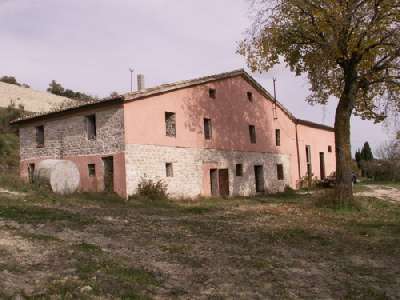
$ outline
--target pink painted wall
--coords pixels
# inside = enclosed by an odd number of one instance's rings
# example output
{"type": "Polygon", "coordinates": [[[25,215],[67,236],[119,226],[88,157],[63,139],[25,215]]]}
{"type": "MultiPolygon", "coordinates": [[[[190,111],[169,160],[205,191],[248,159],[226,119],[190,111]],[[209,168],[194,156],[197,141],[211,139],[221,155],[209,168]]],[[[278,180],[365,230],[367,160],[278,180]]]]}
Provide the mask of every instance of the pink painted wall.
{"type": "MultiPolygon", "coordinates": [[[[89,156],[76,156],[66,157],[62,159],[73,161],[76,164],[79,170],[81,179],[79,190],[83,192],[100,192],[104,190],[104,171],[102,158],[105,156],[95,155],[89,156]],[[96,173],[96,177],[89,177],[88,170],[88,164],[95,164],[96,173]]],[[[127,194],[125,180],[125,157],[124,153],[118,153],[113,155],[109,155],[114,157],[114,192],[123,198],[127,198],[127,194]]],[[[20,166],[20,176],[27,181],[28,178],[28,168],[29,164],[33,163],[37,166],[42,159],[31,159],[27,160],[21,161],[20,166]]]]}
{"type": "Polygon", "coordinates": [[[124,106],[126,144],[142,144],[172,146],[194,148],[206,148],[224,150],[246,151],[285,154],[290,156],[291,172],[291,186],[295,186],[298,175],[297,166],[296,131],[295,125],[287,115],[281,109],[277,109],[277,120],[273,116],[273,103],[269,101],[241,76],[206,84],[127,103],[124,106]],[[165,133],[165,112],[176,112],[177,137],[168,137],[165,133]],[[203,128],[203,118],[208,118],[212,120],[212,132],[213,136],[210,141],[204,139],[203,128]],[[249,136],[249,125],[256,125],[257,144],[251,144],[249,136]],[[275,128],[281,129],[281,146],[276,148],[275,139],[275,128]],[[208,89],[214,87],[217,91],[216,99],[209,98],[208,89]],[[253,92],[253,102],[248,101],[247,92],[253,92]]]}
{"type": "Polygon", "coordinates": [[[299,124],[298,126],[299,146],[300,168],[301,177],[307,175],[306,152],[306,145],[311,145],[312,170],[313,174],[319,178],[320,178],[320,152],[323,152],[325,157],[325,175],[327,176],[336,170],[335,138],[334,132],[316,128],[314,128],[299,124]],[[328,146],[332,146],[332,152],[328,152],[328,146]]]}

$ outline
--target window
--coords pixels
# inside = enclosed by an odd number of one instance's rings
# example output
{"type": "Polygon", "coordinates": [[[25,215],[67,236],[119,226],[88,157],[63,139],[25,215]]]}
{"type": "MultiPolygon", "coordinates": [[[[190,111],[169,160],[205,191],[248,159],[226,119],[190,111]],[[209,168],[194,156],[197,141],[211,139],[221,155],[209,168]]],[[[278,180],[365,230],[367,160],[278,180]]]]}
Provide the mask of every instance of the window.
{"type": "Polygon", "coordinates": [[[281,142],[280,129],[276,129],[275,134],[276,132],[276,146],[281,146],[281,142]]]}
{"type": "Polygon", "coordinates": [[[243,164],[236,164],[236,176],[240,177],[243,176],[243,164]]]}
{"type": "Polygon", "coordinates": [[[88,173],[89,177],[95,177],[96,175],[96,171],[95,164],[88,164],[88,173]]]}
{"type": "Polygon", "coordinates": [[[166,177],[173,177],[173,167],[172,163],[166,163],[166,177]]]}
{"type": "Polygon", "coordinates": [[[44,127],[43,125],[41,126],[37,126],[36,129],[36,143],[37,147],[44,147],[44,127]]]}
{"type": "Polygon", "coordinates": [[[253,100],[253,93],[251,92],[247,92],[247,97],[250,102],[254,101],[253,100]]]}
{"type": "Polygon", "coordinates": [[[209,91],[209,97],[213,99],[216,99],[216,89],[212,88],[210,88],[209,91]]]}
{"type": "Polygon", "coordinates": [[[212,137],[212,126],[211,119],[209,119],[205,118],[204,121],[204,135],[206,140],[210,140],[212,137]]]}
{"type": "Polygon", "coordinates": [[[86,116],[86,122],[87,136],[88,140],[95,140],[96,138],[97,133],[96,132],[96,116],[94,115],[88,115],[90,116],[86,116]]]}
{"type": "Polygon", "coordinates": [[[284,173],[283,164],[277,164],[277,176],[278,180],[284,180],[284,173]]]}
{"type": "Polygon", "coordinates": [[[332,146],[330,144],[328,147],[328,152],[330,152],[331,154],[332,150],[332,146]]]}
{"type": "Polygon", "coordinates": [[[166,132],[166,136],[172,137],[176,137],[176,113],[172,112],[165,112],[165,120],[166,132]]]}
{"type": "Polygon", "coordinates": [[[252,144],[256,144],[256,130],[254,125],[249,125],[249,129],[250,141],[252,144]]]}

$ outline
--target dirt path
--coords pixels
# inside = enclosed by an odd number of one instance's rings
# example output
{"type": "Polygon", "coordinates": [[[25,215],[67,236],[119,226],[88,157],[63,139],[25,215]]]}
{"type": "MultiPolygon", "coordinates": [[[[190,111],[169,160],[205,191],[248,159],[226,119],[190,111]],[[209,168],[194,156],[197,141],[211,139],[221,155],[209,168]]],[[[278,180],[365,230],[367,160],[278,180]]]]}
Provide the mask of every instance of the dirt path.
{"type": "Polygon", "coordinates": [[[385,186],[379,185],[366,185],[366,186],[369,190],[369,191],[362,192],[356,194],[360,196],[372,197],[376,197],[376,198],[389,201],[393,203],[399,203],[400,205],[400,190],[396,188],[392,187],[385,186]]]}

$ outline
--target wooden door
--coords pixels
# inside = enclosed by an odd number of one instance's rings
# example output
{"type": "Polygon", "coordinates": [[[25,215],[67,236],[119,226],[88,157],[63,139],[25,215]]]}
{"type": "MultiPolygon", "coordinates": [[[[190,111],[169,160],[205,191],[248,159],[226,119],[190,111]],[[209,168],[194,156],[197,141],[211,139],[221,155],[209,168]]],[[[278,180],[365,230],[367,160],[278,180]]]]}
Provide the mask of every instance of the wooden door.
{"type": "Polygon", "coordinates": [[[104,175],[104,191],[107,192],[113,192],[114,190],[114,170],[113,157],[105,157],[104,159],[103,157],[104,175]]]}
{"type": "Polygon", "coordinates": [[[263,166],[259,165],[255,166],[254,167],[255,176],[256,192],[258,193],[262,193],[265,191],[264,182],[264,177],[263,166]]]}
{"type": "Polygon", "coordinates": [[[219,173],[219,192],[220,196],[224,197],[228,197],[229,195],[229,170],[227,169],[220,169],[218,173],[219,173]]]}
{"type": "Polygon", "coordinates": [[[324,180],[326,176],[325,171],[325,165],[324,152],[321,152],[320,155],[320,179],[323,180],[324,180]]]}

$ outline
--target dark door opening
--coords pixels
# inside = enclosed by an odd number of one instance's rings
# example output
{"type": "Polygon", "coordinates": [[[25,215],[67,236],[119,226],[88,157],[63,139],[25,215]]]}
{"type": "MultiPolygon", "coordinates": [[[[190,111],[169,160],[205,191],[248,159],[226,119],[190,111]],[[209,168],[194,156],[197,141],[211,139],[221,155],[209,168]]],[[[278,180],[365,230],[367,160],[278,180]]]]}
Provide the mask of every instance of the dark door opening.
{"type": "Polygon", "coordinates": [[[228,197],[229,195],[229,173],[228,169],[220,169],[219,172],[219,192],[220,196],[224,197],[228,197]]]}
{"type": "Polygon", "coordinates": [[[113,192],[114,190],[114,168],[113,157],[106,157],[101,160],[103,160],[104,172],[104,191],[107,192],[113,192]]]}
{"type": "Polygon", "coordinates": [[[36,164],[32,163],[30,165],[29,163],[28,170],[28,179],[30,184],[34,183],[34,177],[35,165],[36,164]]]}
{"type": "Polygon", "coordinates": [[[255,177],[256,191],[257,193],[261,193],[265,192],[264,181],[264,177],[263,166],[259,165],[256,165],[255,167],[254,165],[255,177]]]}
{"type": "Polygon", "coordinates": [[[211,191],[211,195],[214,196],[218,196],[218,174],[217,169],[211,169],[210,171],[210,175],[211,191]]]}
{"type": "Polygon", "coordinates": [[[325,165],[324,152],[320,152],[320,179],[323,180],[326,178],[325,169],[325,165]]]}

